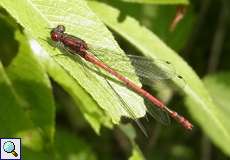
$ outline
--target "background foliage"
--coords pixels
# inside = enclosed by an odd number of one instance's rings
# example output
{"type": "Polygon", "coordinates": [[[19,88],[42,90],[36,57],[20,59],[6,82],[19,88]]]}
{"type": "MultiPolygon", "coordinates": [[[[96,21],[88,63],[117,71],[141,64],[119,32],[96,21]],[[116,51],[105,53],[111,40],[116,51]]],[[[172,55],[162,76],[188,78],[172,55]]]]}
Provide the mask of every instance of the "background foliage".
{"type": "MultiPolygon", "coordinates": [[[[207,0],[201,1],[193,0],[189,1],[185,0],[101,0],[96,1],[72,0],[64,2],[57,0],[41,1],[33,0],[20,0],[14,1],[0,0],[0,114],[0,137],[22,137],[24,159],[67,159],[71,160],[88,159],[190,159],[228,159],[230,154],[229,95],[229,49],[229,10],[230,6],[227,0],[215,1],[207,0]],[[119,122],[124,116],[129,117],[119,100],[108,85],[103,77],[83,67],[81,63],[86,63],[87,67],[94,68],[79,58],[52,56],[63,52],[47,43],[51,26],[55,27],[58,23],[66,26],[67,32],[80,37],[88,42],[94,53],[104,54],[109,66],[117,62],[109,61],[108,52],[115,52],[119,54],[136,54],[169,61],[173,63],[178,74],[183,76],[186,82],[185,86],[177,79],[170,80],[177,89],[176,93],[172,88],[166,88],[160,91],[153,86],[143,86],[162,99],[167,104],[190,120],[194,125],[194,129],[190,132],[185,131],[173,121],[170,126],[164,126],[152,119],[140,118],[150,137],[145,137],[138,127],[130,120],[119,122]],[[174,23],[179,16],[183,17],[178,22],[174,23]]],[[[145,104],[142,98],[128,89],[111,80],[113,86],[123,97],[126,103],[131,106],[134,114],[142,118],[145,114],[145,104]]],[[[140,84],[137,77],[129,77],[135,82],[140,84]]],[[[132,65],[127,63],[128,70],[133,70],[132,65]]]]}

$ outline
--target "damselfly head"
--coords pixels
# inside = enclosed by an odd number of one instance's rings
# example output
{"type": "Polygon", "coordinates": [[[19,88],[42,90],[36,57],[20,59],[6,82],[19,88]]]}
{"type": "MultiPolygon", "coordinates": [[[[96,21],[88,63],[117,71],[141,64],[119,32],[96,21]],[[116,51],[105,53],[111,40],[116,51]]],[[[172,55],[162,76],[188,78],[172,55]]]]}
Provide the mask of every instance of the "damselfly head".
{"type": "Polygon", "coordinates": [[[60,41],[62,36],[63,36],[63,33],[57,32],[56,32],[54,28],[50,33],[50,36],[53,41],[60,41]]]}
{"type": "Polygon", "coordinates": [[[51,33],[50,31],[51,39],[54,41],[60,41],[61,37],[62,37],[65,30],[65,27],[63,25],[58,25],[56,28],[52,28],[51,33]]]}

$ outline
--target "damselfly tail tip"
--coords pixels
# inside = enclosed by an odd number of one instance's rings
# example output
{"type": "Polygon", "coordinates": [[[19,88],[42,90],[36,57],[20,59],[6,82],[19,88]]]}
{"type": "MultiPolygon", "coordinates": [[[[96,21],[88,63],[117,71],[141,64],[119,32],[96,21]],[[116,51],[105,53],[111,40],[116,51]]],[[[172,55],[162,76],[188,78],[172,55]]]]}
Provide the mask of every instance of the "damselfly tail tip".
{"type": "Polygon", "coordinates": [[[176,118],[179,123],[186,129],[191,131],[193,129],[193,125],[186,119],[184,117],[177,114],[177,118],[176,118]]]}
{"type": "Polygon", "coordinates": [[[176,112],[172,110],[171,110],[166,106],[164,106],[164,108],[171,116],[172,117],[186,129],[188,130],[192,130],[193,129],[193,125],[186,119],[182,116],[180,115],[176,112]]]}
{"type": "Polygon", "coordinates": [[[192,130],[193,129],[193,125],[186,119],[182,116],[178,115],[175,111],[173,114],[175,114],[173,116],[184,128],[188,130],[192,130]]]}
{"type": "Polygon", "coordinates": [[[185,120],[183,125],[187,130],[191,131],[193,129],[193,125],[187,120],[185,120]]]}

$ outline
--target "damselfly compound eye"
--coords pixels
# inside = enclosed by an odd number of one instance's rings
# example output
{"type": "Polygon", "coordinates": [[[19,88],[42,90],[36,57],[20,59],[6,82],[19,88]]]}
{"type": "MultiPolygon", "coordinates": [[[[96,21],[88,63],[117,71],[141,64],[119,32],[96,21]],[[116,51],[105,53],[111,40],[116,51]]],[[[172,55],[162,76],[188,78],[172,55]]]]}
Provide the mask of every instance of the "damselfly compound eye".
{"type": "Polygon", "coordinates": [[[61,37],[62,34],[58,32],[52,31],[51,30],[50,36],[51,34],[51,39],[54,41],[59,41],[61,37]]]}

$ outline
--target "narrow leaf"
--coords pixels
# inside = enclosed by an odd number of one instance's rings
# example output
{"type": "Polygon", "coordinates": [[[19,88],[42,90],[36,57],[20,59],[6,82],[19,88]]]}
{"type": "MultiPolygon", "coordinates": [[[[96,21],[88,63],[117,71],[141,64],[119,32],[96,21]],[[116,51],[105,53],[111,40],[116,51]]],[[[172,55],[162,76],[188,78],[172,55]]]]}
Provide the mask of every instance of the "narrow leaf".
{"type": "MultiPolygon", "coordinates": [[[[223,124],[224,124],[225,128],[227,128],[229,134],[230,128],[230,123],[229,125],[230,117],[229,118],[230,111],[229,107],[230,103],[230,73],[228,72],[224,72],[216,74],[207,76],[206,78],[205,76],[204,82],[213,99],[215,104],[218,106],[219,114],[219,119],[221,119],[223,124]]],[[[227,153],[229,153],[229,145],[219,137],[219,134],[216,134],[214,138],[214,142],[219,146],[227,153]]]]}
{"type": "Polygon", "coordinates": [[[228,72],[222,72],[220,73],[206,76],[204,80],[204,82],[214,101],[219,107],[223,112],[223,114],[227,114],[225,115],[229,118],[227,115],[229,115],[230,113],[230,108],[228,107],[230,104],[230,73],[228,72]]]}

